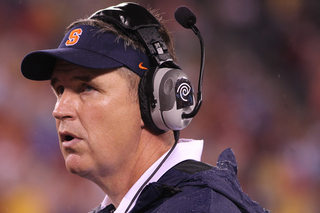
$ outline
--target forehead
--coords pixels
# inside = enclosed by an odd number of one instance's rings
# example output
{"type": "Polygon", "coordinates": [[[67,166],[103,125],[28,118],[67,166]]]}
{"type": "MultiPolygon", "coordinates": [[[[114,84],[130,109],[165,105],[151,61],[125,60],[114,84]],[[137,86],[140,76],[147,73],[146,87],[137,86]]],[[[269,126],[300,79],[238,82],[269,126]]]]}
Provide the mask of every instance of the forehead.
{"type": "Polygon", "coordinates": [[[80,80],[89,81],[96,77],[101,75],[112,71],[117,69],[96,69],[83,67],[61,60],[57,60],[54,68],[53,71],[51,79],[51,85],[53,85],[57,82],[59,81],[72,80],[80,80]]]}
{"type": "Polygon", "coordinates": [[[72,69],[79,68],[81,67],[74,64],[70,63],[66,61],[57,59],[54,67],[54,71],[62,71],[72,69]]]}

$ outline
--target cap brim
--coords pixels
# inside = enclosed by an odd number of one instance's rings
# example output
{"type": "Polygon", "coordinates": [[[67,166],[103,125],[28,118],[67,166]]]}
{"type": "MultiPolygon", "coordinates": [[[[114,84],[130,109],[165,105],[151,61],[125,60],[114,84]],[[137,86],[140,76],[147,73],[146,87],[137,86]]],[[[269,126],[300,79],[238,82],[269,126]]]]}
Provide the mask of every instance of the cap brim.
{"type": "Polygon", "coordinates": [[[142,52],[130,46],[126,46],[124,40],[119,38],[115,34],[107,32],[100,32],[101,29],[93,26],[85,25],[78,25],[69,30],[57,49],[53,49],[41,50],[32,52],[25,56],[21,64],[21,70],[23,75],[27,78],[33,80],[48,80],[51,78],[54,68],[56,60],[60,59],[79,66],[88,68],[99,69],[116,68],[125,66],[140,76],[142,76],[150,65],[149,57],[142,52]]]}
{"type": "Polygon", "coordinates": [[[122,63],[103,55],[89,51],[80,49],[66,48],[61,48],[55,49],[42,50],[29,53],[23,60],[21,66],[21,70],[23,75],[27,78],[33,80],[50,80],[55,65],[56,59],[60,59],[76,65],[88,68],[100,69],[113,68],[124,66],[122,63]]]}

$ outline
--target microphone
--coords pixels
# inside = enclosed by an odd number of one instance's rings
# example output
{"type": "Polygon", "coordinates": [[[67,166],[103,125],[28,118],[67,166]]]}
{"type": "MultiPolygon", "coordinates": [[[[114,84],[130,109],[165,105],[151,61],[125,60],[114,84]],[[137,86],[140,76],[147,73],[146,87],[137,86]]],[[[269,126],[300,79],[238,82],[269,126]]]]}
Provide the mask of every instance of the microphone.
{"type": "Polygon", "coordinates": [[[205,59],[205,51],[202,37],[200,32],[196,26],[195,25],[196,21],[196,17],[193,13],[189,8],[185,6],[180,6],[182,7],[177,8],[174,14],[174,16],[177,22],[185,28],[190,29],[196,34],[199,40],[201,49],[201,59],[200,70],[198,86],[197,98],[197,102],[195,108],[189,113],[188,114],[184,112],[182,115],[182,119],[192,118],[197,114],[201,106],[202,102],[202,88],[203,78],[205,59]]]}
{"type": "Polygon", "coordinates": [[[196,17],[188,7],[182,6],[175,10],[174,16],[177,22],[185,28],[189,29],[191,26],[195,25],[196,21],[196,17]]]}

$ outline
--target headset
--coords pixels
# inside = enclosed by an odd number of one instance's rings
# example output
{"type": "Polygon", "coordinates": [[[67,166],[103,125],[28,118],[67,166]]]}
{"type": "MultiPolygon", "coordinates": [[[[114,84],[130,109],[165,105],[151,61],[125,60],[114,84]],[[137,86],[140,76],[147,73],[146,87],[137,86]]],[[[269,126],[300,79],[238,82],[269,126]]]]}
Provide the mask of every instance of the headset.
{"type": "MultiPolygon", "coordinates": [[[[113,25],[131,38],[143,44],[150,61],[151,65],[141,78],[139,86],[139,96],[141,115],[146,127],[153,132],[160,134],[169,130],[178,131],[183,129],[188,126],[200,107],[202,100],[201,92],[198,88],[198,100],[195,104],[194,89],[187,75],[182,70],[173,60],[164,41],[159,32],[161,25],[157,19],[145,8],[135,3],[121,3],[121,4],[97,11],[88,19],[97,19],[113,25]]],[[[194,28],[195,18],[192,16],[188,21],[183,21],[186,28],[194,28]]],[[[183,8],[181,14],[186,14],[183,8]]],[[[200,78],[202,85],[202,76],[200,78]]]]}

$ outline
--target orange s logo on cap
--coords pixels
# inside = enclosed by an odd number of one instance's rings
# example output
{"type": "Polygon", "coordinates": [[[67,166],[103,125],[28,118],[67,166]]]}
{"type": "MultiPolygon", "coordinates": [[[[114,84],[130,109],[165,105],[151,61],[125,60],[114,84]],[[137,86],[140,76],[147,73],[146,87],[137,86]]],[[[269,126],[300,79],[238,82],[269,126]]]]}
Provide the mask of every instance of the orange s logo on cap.
{"type": "Polygon", "coordinates": [[[80,37],[81,33],[82,35],[82,30],[81,28],[77,28],[77,29],[72,30],[69,35],[68,39],[65,44],[67,46],[75,45],[78,41],[80,37]]]}
{"type": "Polygon", "coordinates": [[[147,68],[143,66],[142,67],[143,63],[142,61],[139,65],[139,68],[142,69],[147,70],[149,68],[147,68]]]}

